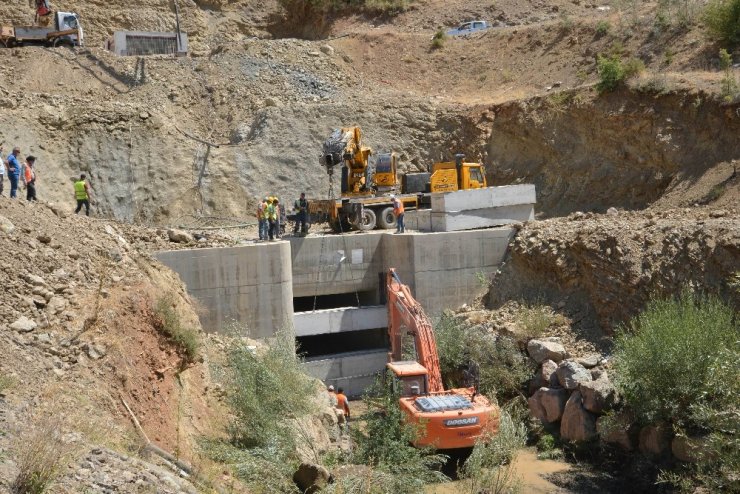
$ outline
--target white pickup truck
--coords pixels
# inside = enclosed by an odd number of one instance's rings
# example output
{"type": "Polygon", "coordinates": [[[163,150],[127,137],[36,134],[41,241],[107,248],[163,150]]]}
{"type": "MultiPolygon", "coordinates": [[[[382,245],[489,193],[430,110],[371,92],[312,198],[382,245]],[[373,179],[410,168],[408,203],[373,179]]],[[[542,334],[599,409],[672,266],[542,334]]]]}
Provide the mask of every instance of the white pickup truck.
{"type": "Polygon", "coordinates": [[[0,41],[5,47],[22,46],[26,44],[41,44],[47,46],[58,46],[62,45],[73,46],[83,46],[84,40],[84,35],[78,14],[71,12],[55,12],[54,17],[54,25],[49,27],[29,26],[0,26],[0,41]]]}

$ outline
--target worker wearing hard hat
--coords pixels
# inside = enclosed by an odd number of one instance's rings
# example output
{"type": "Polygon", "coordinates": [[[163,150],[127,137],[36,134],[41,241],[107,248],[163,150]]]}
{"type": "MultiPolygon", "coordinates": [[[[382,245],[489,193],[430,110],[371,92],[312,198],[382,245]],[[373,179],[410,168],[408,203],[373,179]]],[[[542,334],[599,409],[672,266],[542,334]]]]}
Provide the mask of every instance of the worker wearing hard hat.
{"type": "Polygon", "coordinates": [[[393,195],[391,195],[393,206],[393,212],[397,219],[397,229],[395,233],[405,233],[405,228],[404,217],[405,215],[403,202],[398,198],[393,195]]]}
{"type": "Polygon", "coordinates": [[[269,224],[268,231],[269,240],[273,241],[277,235],[278,222],[278,213],[279,215],[277,200],[275,197],[268,197],[267,216],[267,220],[269,224]]]}
{"type": "Polygon", "coordinates": [[[259,204],[257,208],[257,212],[256,214],[258,222],[258,230],[259,240],[268,240],[268,224],[267,215],[268,197],[265,196],[259,204]]]}

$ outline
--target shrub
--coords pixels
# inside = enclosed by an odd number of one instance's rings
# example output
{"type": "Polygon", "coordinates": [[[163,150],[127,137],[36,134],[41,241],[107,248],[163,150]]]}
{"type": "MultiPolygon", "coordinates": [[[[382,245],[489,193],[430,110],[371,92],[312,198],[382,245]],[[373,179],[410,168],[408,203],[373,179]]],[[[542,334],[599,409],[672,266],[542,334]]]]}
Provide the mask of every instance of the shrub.
{"type": "Polygon", "coordinates": [[[399,405],[400,394],[386,384],[395,377],[390,371],[386,373],[385,382],[379,379],[364,398],[368,405],[368,411],[365,417],[365,428],[355,428],[351,430],[355,446],[351,460],[355,464],[363,464],[371,466],[376,472],[366,480],[371,483],[364,492],[379,492],[412,493],[421,492],[425,484],[443,481],[447,479],[438,469],[444,464],[446,457],[436,454],[430,449],[415,448],[411,444],[418,436],[418,430],[412,425],[404,422],[404,414],[399,405]]]}
{"type": "Polygon", "coordinates": [[[439,28],[432,38],[432,49],[441,49],[444,45],[444,43],[447,38],[446,34],[443,29],[439,28]]]}
{"type": "Polygon", "coordinates": [[[228,370],[229,396],[228,400],[234,414],[234,420],[230,427],[232,443],[241,448],[293,449],[295,444],[292,424],[290,420],[306,415],[312,410],[313,396],[316,390],[314,381],[303,373],[300,359],[296,356],[294,339],[288,331],[279,331],[271,342],[269,347],[262,352],[257,352],[241,341],[233,344],[228,354],[229,369],[228,370]]]}
{"type": "Polygon", "coordinates": [[[68,441],[64,441],[62,431],[57,420],[48,420],[32,427],[30,433],[24,436],[16,448],[15,461],[18,468],[18,473],[11,487],[12,491],[17,494],[40,494],[46,492],[68,462],[72,460],[74,455],[74,449],[68,441]]]}
{"type": "Polygon", "coordinates": [[[599,92],[606,92],[615,90],[622,82],[625,78],[624,70],[620,57],[615,55],[607,57],[599,55],[597,59],[597,70],[599,77],[599,81],[596,86],[599,92]]]}
{"type": "Polygon", "coordinates": [[[435,325],[435,333],[443,378],[448,387],[466,386],[471,384],[470,378],[477,380],[480,392],[493,399],[503,402],[519,394],[532,373],[528,359],[521,353],[516,342],[511,338],[488,333],[485,329],[462,321],[449,314],[444,314],[435,325]]]}
{"type": "Polygon", "coordinates": [[[615,383],[628,405],[642,423],[654,423],[658,421],[667,421],[682,427],[701,426],[703,422],[692,416],[692,409],[712,402],[716,397],[717,389],[712,385],[712,379],[719,378],[712,373],[720,372],[716,362],[724,349],[730,349],[735,352],[736,361],[740,361],[740,355],[737,351],[737,326],[732,309],[714,297],[698,297],[685,289],[677,299],[651,300],[644,312],[631,321],[628,327],[621,329],[615,342],[615,383]]]}
{"type": "Polygon", "coordinates": [[[0,372],[0,395],[2,395],[6,390],[10,388],[15,384],[15,380],[11,377],[4,374],[0,372]]]}
{"type": "Polygon", "coordinates": [[[609,22],[605,20],[602,20],[597,23],[595,30],[596,34],[600,37],[602,37],[608,34],[611,28],[611,26],[609,22]]]}
{"type": "Polygon", "coordinates": [[[557,439],[552,435],[545,432],[538,440],[536,444],[537,454],[538,459],[557,459],[562,458],[563,454],[562,450],[557,447],[557,439]]]}
{"type": "Polygon", "coordinates": [[[710,0],[705,9],[702,20],[710,37],[720,42],[728,48],[733,48],[740,45],[740,0],[710,0]]]}
{"type": "Polygon", "coordinates": [[[462,469],[460,473],[466,491],[479,493],[501,494],[515,492],[519,489],[519,480],[510,464],[518,450],[524,447],[526,439],[526,428],[523,423],[516,421],[506,410],[502,410],[498,433],[477,443],[462,469]]]}
{"type": "Polygon", "coordinates": [[[176,309],[176,304],[172,295],[166,295],[157,300],[154,310],[155,315],[154,320],[154,325],[156,329],[162,333],[175,344],[184,355],[186,362],[193,362],[197,356],[199,345],[199,339],[197,331],[190,327],[183,325],[180,317],[176,309]]]}
{"type": "Polygon", "coordinates": [[[721,83],[721,96],[725,101],[730,102],[737,96],[738,90],[738,84],[732,72],[732,59],[730,54],[724,49],[720,49],[719,53],[720,67],[724,74],[721,83]]]}
{"type": "Polygon", "coordinates": [[[544,305],[536,305],[534,306],[524,306],[520,308],[518,315],[517,322],[518,326],[528,338],[536,338],[542,335],[547,328],[558,320],[558,316],[554,314],[550,308],[544,305]]]}

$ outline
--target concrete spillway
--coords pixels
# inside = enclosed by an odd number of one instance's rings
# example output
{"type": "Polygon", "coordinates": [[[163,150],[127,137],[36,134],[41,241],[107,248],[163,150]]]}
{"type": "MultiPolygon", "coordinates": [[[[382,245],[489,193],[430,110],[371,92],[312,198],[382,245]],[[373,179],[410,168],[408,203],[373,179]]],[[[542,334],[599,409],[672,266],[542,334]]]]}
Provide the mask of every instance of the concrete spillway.
{"type": "Polygon", "coordinates": [[[305,368],[314,376],[347,388],[353,393],[361,390],[384,365],[387,350],[383,335],[388,320],[384,302],[385,276],[390,267],[395,268],[404,283],[408,285],[430,316],[471,301],[484,290],[479,280],[480,275],[488,276],[498,268],[515,231],[511,226],[481,230],[395,235],[388,232],[357,233],[344,235],[315,236],[226,248],[199,249],[159,252],[156,257],[179,274],[190,294],[206,308],[200,318],[204,330],[214,332],[221,331],[234,320],[254,338],[268,338],[281,328],[293,328],[300,344],[303,338],[309,351],[305,368]],[[322,353],[322,348],[331,348],[331,353],[322,353]]]}

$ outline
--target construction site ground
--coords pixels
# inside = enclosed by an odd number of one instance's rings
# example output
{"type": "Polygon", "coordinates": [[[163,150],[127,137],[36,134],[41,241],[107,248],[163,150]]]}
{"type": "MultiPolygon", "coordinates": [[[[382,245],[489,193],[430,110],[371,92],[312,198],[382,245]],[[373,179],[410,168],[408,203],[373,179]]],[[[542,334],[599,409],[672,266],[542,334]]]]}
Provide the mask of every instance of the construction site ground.
{"type": "MultiPolygon", "coordinates": [[[[72,455],[52,492],[69,493],[110,489],[133,493],[138,485],[154,486],[157,492],[197,492],[197,482],[180,478],[161,457],[140,453],[145,442],[131,418],[136,417],[150,441],[190,463],[207,482],[240,490],[230,471],[198,453],[198,438],[223,437],[230,417],[220,382],[210,365],[224,356],[221,338],[203,335],[200,359],[185,365],[182,353],[155,329],[153,309],[161,295],[169,293],[182,319],[198,330],[197,306],[175,274],[153,260],[152,252],[178,248],[224,247],[255,241],[254,213],[260,197],[277,194],[289,206],[302,190],[312,199],[329,197],[327,175],[319,163],[322,142],[334,128],[358,124],[374,150],[398,152],[403,171],[422,171],[434,161],[460,152],[487,165],[489,185],[536,184],[538,220],[522,224],[487,295],[460,311],[473,322],[500,332],[512,331],[520,302],[545,304],[564,318],[548,330],[576,353],[610,355],[613,330],[642,309],[652,293],[674,293],[686,284],[715,292],[738,307],[740,302],[727,284],[740,263],[740,99],[723,100],[716,44],[708,40],[697,15],[687,26],[679,26],[677,11],[668,9],[668,25],[656,24],[658,2],[501,0],[417,0],[398,15],[343,11],[312,33],[286,25],[278,1],[216,0],[181,2],[181,22],[191,41],[189,57],[116,57],[102,47],[113,30],[173,31],[175,15],[167,2],[140,0],[121,2],[59,0],[54,7],[81,14],[88,42],[84,48],[0,47],[0,142],[37,156],[38,204],[8,199],[8,180],[0,201],[0,373],[13,384],[0,392],[0,491],[8,490],[17,474],[16,452],[53,417],[72,455]],[[595,89],[597,55],[614,53],[643,60],[646,69],[613,93],[601,94],[595,89]],[[430,40],[441,25],[447,29],[473,17],[495,23],[492,29],[464,38],[449,38],[436,50],[430,40]],[[85,171],[93,189],[92,217],[75,216],[72,182],[85,171]],[[170,242],[167,229],[181,226],[199,238],[189,243],[170,242]]],[[[0,23],[33,21],[26,0],[7,0],[0,5],[0,23]]],[[[565,471],[548,478],[566,492],[588,492],[586,485],[606,490],[611,478],[581,485],[565,471]]],[[[329,234],[317,224],[310,235],[329,234]]],[[[732,75],[740,80],[737,53],[732,75]]]]}

